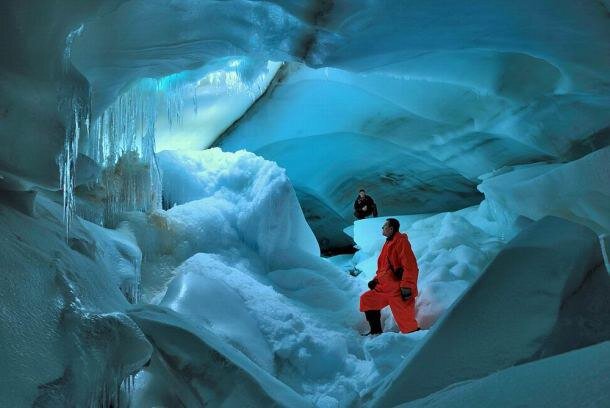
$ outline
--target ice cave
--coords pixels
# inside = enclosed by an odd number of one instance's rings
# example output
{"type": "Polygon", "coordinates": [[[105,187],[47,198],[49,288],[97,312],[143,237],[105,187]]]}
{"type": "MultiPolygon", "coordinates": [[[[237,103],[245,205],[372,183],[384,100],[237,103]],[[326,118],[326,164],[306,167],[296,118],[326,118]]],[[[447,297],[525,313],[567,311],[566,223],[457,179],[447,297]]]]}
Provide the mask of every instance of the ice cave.
{"type": "Polygon", "coordinates": [[[610,407],[610,0],[2,0],[0,12],[0,407],[174,408],[221,407],[415,408],[610,407]],[[417,262],[413,289],[400,287],[397,296],[369,310],[359,303],[393,267],[387,251],[402,236],[417,262]],[[375,201],[376,213],[364,218],[353,216],[360,188],[375,201]],[[400,302],[409,302],[418,330],[402,330],[400,302]]]}

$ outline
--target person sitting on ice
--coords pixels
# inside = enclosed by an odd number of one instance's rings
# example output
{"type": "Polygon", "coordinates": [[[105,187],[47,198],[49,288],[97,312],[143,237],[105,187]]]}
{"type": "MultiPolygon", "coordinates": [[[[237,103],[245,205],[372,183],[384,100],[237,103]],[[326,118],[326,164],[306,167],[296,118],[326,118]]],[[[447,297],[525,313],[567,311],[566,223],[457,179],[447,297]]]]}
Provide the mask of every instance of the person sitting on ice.
{"type": "Polygon", "coordinates": [[[418,271],[417,262],[406,234],[399,232],[400,224],[398,220],[393,218],[388,218],[383,225],[381,233],[387,238],[377,261],[377,270],[375,278],[368,283],[369,290],[362,294],[360,298],[360,311],[365,313],[365,317],[370,326],[370,331],[367,335],[382,334],[380,310],[389,305],[400,332],[407,333],[419,330],[418,324],[415,318],[415,299],[418,293],[417,287],[418,271]]]}
{"type": "Polygon", "coordinates": [[[363,219],[371,215],[374,217],[377,217],[377,208],[375,203],[373,199],[368,195],[366,195],[365,189],[360,189],[354,204],[354,216],[358,219],[363,219]]]}

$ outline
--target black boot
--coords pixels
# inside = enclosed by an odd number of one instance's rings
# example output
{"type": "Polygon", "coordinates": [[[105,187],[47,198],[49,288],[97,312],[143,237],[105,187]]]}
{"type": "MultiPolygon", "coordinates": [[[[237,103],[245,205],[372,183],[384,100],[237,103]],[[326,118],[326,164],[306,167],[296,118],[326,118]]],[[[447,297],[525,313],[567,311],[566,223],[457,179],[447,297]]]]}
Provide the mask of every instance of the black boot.
{"type": "Polygon", "coordinates": [[[366,319],[370,326],[370,332],[365,335],[375,335],[383,333],[381,325],[381,318],[380,320],[381,315],[380,310],[370,310],[365,312],[366,319]]]}

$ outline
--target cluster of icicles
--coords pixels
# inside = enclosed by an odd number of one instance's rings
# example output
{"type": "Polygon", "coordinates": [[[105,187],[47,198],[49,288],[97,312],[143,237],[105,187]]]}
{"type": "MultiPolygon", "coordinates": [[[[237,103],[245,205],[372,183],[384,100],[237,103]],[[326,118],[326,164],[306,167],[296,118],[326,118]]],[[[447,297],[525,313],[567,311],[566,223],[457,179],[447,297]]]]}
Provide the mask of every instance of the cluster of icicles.
{"type": "MultiPolygon", "coordinates": [[[[156,80],[148,79],[142,81],[123,94],[96,119],[90,124],[90,112],[88,103],[75,98],[71,102],[72,107],[70,124],[67,128],[64,149],[58,159],[61,186],[64,196],[64,219],[68,237],[71,220],[75,213],[94,222],[108,226],[114,226],[117,215],[124,211],[137,210],[148,211],[161,206],[161,179],[155,157],[155,124],[157,116],[158,98],[162,96],[175,100],[181,98],[167,91],[159,92],[156,80]],[[76,162],[79,142],[82,137],[81,146],[85,146],[84,154],[93,160],[102,170],[97,176],[96,184],[103,186],[105,193],[101,212],[93,210],[89,207],[78,208],[74,195],[76,162]]],[[[181,123],[182,105],[168,103],[168,114],[172,119],[172,123],[181,123]],[[176,107],[178,111],[172,111],[171,107],[176,107]]],[[[177,94],[186,92],[185,86],[173,88],[177,94]]]]}
{"type": "Polygon", "coordinates": [[[201,78],[205,78],[203,84],[224,89],[229,94],[247,94],[254,101],[262,92],[264,76],[259,73],[267,70],[268,62],[239,59],[226,60],[224,68],[209,72],[212,67],[195,70],[189,75],[175,74],[160,78],[146,78],[139,81],[120,96],[98,116],[91,117],[91,96],[88,84],[74,85],[76,77],[83,78],[76,72],[71,60],[73,42],[85,31],[84,24],[67,34],[63,57],[64,89],[59,105],[65,119],[66,131],[64,149],[57,159],[60,172],[60,188],[63,192],[64,219],[67,239],[70,233],[70,224],[75,214],[96,223],[109,227],[115,227],[120,213],[134,210],[147,211],[161,207],[161,178],[155,157],[155,125],[160,107],[165,105],[169,127],[182,124],[184,112],[190,100],[196,114],[198,109],[197,90],[201,78]],[[80,152],[92,160],[97,168],[96,180],[87,180],[91,188],[87,202],[75,198],[77,159],[80,152]]]}
{"type": "MultiPolygon", "coordinates": [[[[64,221],[68,240],[72,220],[75,214],[98,224],[110,227],[115,226],[119,214],[125,211],[137,210],[146,211],[161,207],[161,178],[155,157],[155,124],[161,97],[167,108],[167,114],[170,125],[181,124],[185,101],[190,96],[197,111],[196,85],[185,81],[177,74],[159,79],[143,79],[122,94],[98,117],[91,121],[91,106],[90,95],[82,96],[82,92],[72,89],[66,91],[60,105],[64,110],[66,129],[64,148],[57,159],[60,176],[60,188],[63,193],[64,221]],[[79,154],[79,142],[83,153],[94,161],[101,171],[91,183],[103,187],[103,194],[98,205],[88,203],[81,206],[75,196],[77,159],[79,154]]],[[[73,68],[70,60],[72,43],[83,31],[82,25],[67,35],[63,62],[64,74],[68,79],[73,68]]]]}
{"type": "MultiPolygon", "coordinates": [[[[101,225],[115,228],[119,213],[134,210],[147,211],[161,207],[161,178],[155,157],[155,126],[161,105],[165,106],[169,127],[182,124],[184,112],[190,100],[196,114],[198,109],[197,90],[199,83],[193,76],[176,74],[160,78],[146,78],[139,81],[121,95],[98,116],[92,119],[90,91],[70,85],[74,68],[71,62],[71,46],[84,29],[82,25],[67,35],[63,60],[66,87],[59,107],[65,115],[66,132],[64,149],[57,159],[60,172],[60,188],[63,192],[66,237],[69,236],[71,221],[75,214],[101,225]],[[102,189],[102,193],[96,192],[92,193],[87,203],[80,203],[75,197],[75,179],[78,154],[83,153],[95,162],[101,171],[90,184],[102,189]],[[83,151],[79,152],[79,145],[83,151]]],[[[221,70],[213,72],[201,71],[205,76],[207,85],[222,88],[229,94],[246,92],[253,100],[262,92],[262,76],[252,75],[244,77],[241,71],[254,72],[262,67],[237,60],[227,62],[229,70],[221,70]]]]}

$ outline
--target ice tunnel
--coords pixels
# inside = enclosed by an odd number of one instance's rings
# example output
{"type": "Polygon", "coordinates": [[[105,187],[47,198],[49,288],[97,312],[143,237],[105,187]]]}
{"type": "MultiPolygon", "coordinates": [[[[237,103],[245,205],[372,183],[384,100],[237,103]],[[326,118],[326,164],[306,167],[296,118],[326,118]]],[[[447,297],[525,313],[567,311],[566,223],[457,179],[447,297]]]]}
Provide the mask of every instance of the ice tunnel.
{"type": "Polygon", "coordinates": [[[4,0],[0,6],[0,348],[4,369],[0,377],[0,407],[395,407],[609,407],[610,366],[610,4],[607,0],[419,1],[406,0],[91,0],[4,0]],[[401,334],[391,309],[381,310],[382,335],[362,337],[368,326],[358,300],[380,268],[385,240],[380,228],[388,217],[398,219],[418,262],[417,297],[413,299],[419,331],[401,334]],[[374,198],[379,216],[356,220],[353,204],[360,188],[374,198]]]}

